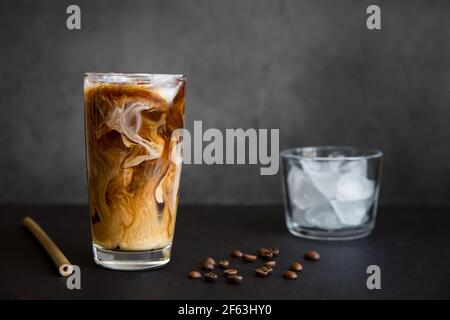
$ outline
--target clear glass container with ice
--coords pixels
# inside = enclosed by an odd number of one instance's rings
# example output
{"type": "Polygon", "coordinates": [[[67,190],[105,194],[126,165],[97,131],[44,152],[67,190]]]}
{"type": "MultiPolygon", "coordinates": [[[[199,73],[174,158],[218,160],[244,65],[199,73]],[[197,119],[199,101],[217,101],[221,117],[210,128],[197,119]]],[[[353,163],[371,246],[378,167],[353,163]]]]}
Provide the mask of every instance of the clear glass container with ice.
{"type": "Polygon", "coordinates": [[[322,147],[306,147],[286,150],[281,153],[283,172],[283,187],[284,191],[286,223],[289,231],[294,235],[313,239],[344,240],[360,238],[368,235],[374,229],[378,198],[382,159],[382,152],[378,150],[349,147],[326,146],[322,147]]]}

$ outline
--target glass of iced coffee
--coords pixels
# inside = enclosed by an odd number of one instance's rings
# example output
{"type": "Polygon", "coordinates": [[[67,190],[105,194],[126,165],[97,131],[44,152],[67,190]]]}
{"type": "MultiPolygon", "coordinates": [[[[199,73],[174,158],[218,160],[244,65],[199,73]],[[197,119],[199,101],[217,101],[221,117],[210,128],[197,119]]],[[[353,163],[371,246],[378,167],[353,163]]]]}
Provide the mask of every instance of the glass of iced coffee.
{"type": "Polygon", "coordinates": [[[184,126],[185,85],[186,79],[181,75],[105,73],[86,73],[84,80],[84,101],[86,154],[89,206],[94,257],[96,263],[106,268],[122,270],[138,270],[158,267],[169,263],[176,217],[179,185],[182,162],[181,134],[177,134],[184,126]]]}

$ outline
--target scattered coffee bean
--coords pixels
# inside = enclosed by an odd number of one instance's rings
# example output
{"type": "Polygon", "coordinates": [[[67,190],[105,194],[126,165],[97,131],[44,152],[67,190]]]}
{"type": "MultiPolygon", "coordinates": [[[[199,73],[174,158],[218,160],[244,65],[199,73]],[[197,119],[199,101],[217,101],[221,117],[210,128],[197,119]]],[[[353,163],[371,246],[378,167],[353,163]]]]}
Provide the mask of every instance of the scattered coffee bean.
{"type": "Polygon", "coordinates": [[[264,266],[272,268],[275,267],[276,263],[276,261],[271,260],[273,261],[268,261],[264,263],[264,266]]]}
{"type": "Polygon", "coordinates": [[[214,264],[211,263],[205,260],[202,264],[201,267],[203,270],[210,271],[214,270],[214,264]]]}
{"type": "Polygon", "coordinates": [[[203,276],[205,280],[206,281],[211,282],[215,282],[217,280],[218,276],[218,275],[212,272],[208,272],[203,275],[203,276]]]}
{"type": "Polygon", "coordinates": [[[233,257],[240,258],[244,255],[243,254],[240,250],[233,250],[230,255],[233,257]]]}
{"type": "MultiPolygon", "coordinates": [[[[241,251],[237,249],[231,251],[230,256],[237,258],[241,258],[245,261],[250,262],[256,261],[259,257],[265,260],[270,260],[264,262],[263,266],[253,269],[257,276],[266,277],[273,272],[277,262],[271,259],[279,255],[280,250],[276,248],[258,248],[258,255],[249,254],[245,254],[241,251]]],[[[223,259],[217,262],[217,266],[224,269],[223,273],[227,282],[231,284],[240,284],[243,280],[243,276],[238,274],[238,270],[230,268],[230,260],[223,259]]],[[[204,281],[214,282],[219,278],[218,274],[211,272],[216,268],[216,263],[215,259],[211,257],[206,257],[201,264],[201,268],[207,272],[203,274],[204,281]]],[[[298,278],[298,272],[303,271],[303,265],[299,262],[293,262],[290,266],[290,270],[284,272],[283,277],[290,280],[294,280],[298,278]]],[[[304,259],[309,260],[316,261],[320,260],[320,255],[317,251],[309,250],[304,255],[304,259]]],[[[188,277],[191,279],[197,279],[203,277],[200,272],[194,270],[189,273],[188,277]]]]}
{"type": "Polygon", "coordinates": [[[264,267],[260,267],[266,270],[269,274],[273,272],[273,268],[265,266],[262,266],[264,267]]]}
{"type": "Polygon", "coordinates": [[[204,259],[203,262],[206,262],[214,265],[215,267],[216,263],[215,259],[211,258],[213,257],[208,257],[204,259]]]}
{"type": "Polygon", "coordinates": [[[259,251],[259,256],[264,259],[268,260],[273,258],[273,252],[268,249],[264,248],[260,248],[259,251]]]}
{"type": "Polygon", "coordinates": [[[230,263],[229,262],[228,260],[221,260],[219,261],[219,265],[222,269],[226,269],[228,268],[230,263]]]}
{"type": "Polygon", "coordinates": [[[283,274],[284,278],[292,280],[297,279],[298,275],[293,271],[285,271],[283,274]]]}
{"type": "Polygon", "coordinates": [[[202,278],[201,277],[201,273],[197,271],[191,271],[189,274],[189,278],[194,279],[202,278]]]}
{"type": "Polygon", "coordinates": [[[280,252],[280,250],[276,248],[273,248],[269,249],[272,253],[274,257],[278,256],[280,252]]]}
{"type": "Polygon", "coordinates": [[[308,260],[316,261],[320,260],[320,254],[318,252],[314,251],[309,251],[305,253],[304,258],[308,260]]]}
{"type": "Polygon", "coordinates": [[[273,258],[273,254],[270,252],[269,252],[265,254],[260,257],[265,260],[269,260],[273,258]]]}
{"type": "Polygon", "coordinates": [[[303,269],[303,268],[302,264],[298,263],[299,262],[295,262],[291,264],[290,269],[291,270],[297,272],[302,271],[303,269]]]}
{"type": "Polygon", "coordinates": [[[235,275],[239,272],[235,269],[225,269],[227,270],[223,270],[225,271],[223,272],[225,276],[228,276],[235,275]]]}
{"type": "Polygon", "coordinates": [[[227,277],[227,282],[233,284],[239,284],[243,281],[243,277],[239,275],[232,275],[227,277]]]}
{"type": "Polygon", "coordinates": [[[267,276],[269,274],[269,270],[265,267],[260,267],[255,269],[254,270],[254,271],[258,276],[263,277],[267,276]]]}
{"type": "Polygon", "coordinates": [[[273,272],[273,268],[271,267],[265,266],[260,267],[264,270],[268,271],[269,273],[273,272]]]}
{"type": "Polygon", "coordinates": [[[243,254],[243,259],[248,262],[253,262],[257,260],[257,256],[248,254],[243,254]]]}

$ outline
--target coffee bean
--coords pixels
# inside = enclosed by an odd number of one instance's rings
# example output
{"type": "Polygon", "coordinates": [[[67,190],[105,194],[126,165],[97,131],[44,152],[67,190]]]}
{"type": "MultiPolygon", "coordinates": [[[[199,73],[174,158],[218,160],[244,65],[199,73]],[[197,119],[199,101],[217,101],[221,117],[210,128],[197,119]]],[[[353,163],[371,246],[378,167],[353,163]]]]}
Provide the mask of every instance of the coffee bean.
{"type": "Polygon", "coordinates": [[[304,258],[308,260],[316,261],[320,260],[320,254],[318,252],[314,251],[309,251],[305,253],[304,258]]]}
{"type": "Polygon", "coordinates": [[[230,254],[232,257],[241,258],[243,255],[242,251],[235,249],[237,250],[233,250],[230,254]]]}
{"type": "Polygon", "coordinates": [[[269,249],[272,253],[274,257],[278,256],[280,252],[280,250],[276,248],[273,248],[269,249]]]}
{"type": "Polygon", "coordinates": [[[265,267],[260,267],[255,269],[254,270],[254,271],[258,276],[263,277],[267,276],[269,274],[269,270],[265,267]]]}
{"type": "Polygon", "coordinates": [[[189,274],[189,278],[194,279],[202,278],[201,277],[201,273],[197,271],[191,271],[189,274]]]}
{"type": "Polygon", "coordinates": [[[274,272],[273,271],[273,268],[268,266],[264,266],[261,268],[266,268],[266,270],[270,273],[274,272]]]}
{"type": "Polygon", "coordinates": [[[267,253],[262,255],[261,258],[265,260],[269,260],[273,258],[273,254],[270,252],[267,253]]]}
{"type": "Polygon", "coordinates": [[[283,274],[284,278],[292,280],[297,279],[298,276],[297,273],[296,273],[292,271],[285,271],[283,274]]]}
{"type": "Polygon", "coordinates": [[[275,267],[276,263],[276,261],[271,260],[273,261],[268,261],[264,263],[264,266],[272,268],[275,267]]]}
{"type": "Polygon", "coordinates": [[[248,254],[243,254],[243,259],[248,262],[253,262],[257,260],[257,256],[248,254]]]}
{"type": "Polygon", "coordinates": [[[226,269],[228,268],[230,263],[229,262],[228,260],[221,260],[219,261],[219,265],[222,269],[226,269]]]}
{"type": "Polygon", "coordinates": [[[290,269],[291,270],[297,272],[302,271],[303,269],[303,268],[302,264],[298,263],[299,262],[295,262],[291,264],[290,269]]]}
{"type": "Polygon", "coordinates": [[[208,257],[204,259],[203,262],[206,262],[211,264],[215,266],[216,264],[215,258],[214,260],[212,257],[208,257]]]}
{"type": "Polygon", "coordinates": [[[269,273],[273,272],[273,268],[265,266],[261,266],[260,268],[264,271],[267,271],[269,273]]]}
{"type": "Polygon", "coordinates": [[[205,280],[206,281],[211,282],[215,282],[217,280],[218,276],[218,275],[212,272],[208,272],[203,275],[203,276],[205,280]]]}
{"type": "Polygon", "coordinates": [[[239,275],[232,275],[227,277],[227,282],[233,284],[239,284],[243,281],[243,277],[239,275]]]}
{"type": "Polygon", "coordinates": [[[211,263],[205,260],[202,264],[201,267],[204,270],[209,271],[214,270],[214,264],[211,263]]]}
{"type": "Polygon", "coordinates": [[[225,276],[237,275],[238,271],[235,269],[225,269],[227,270],[223,270],[225,271],[223,272],[225,276]]]}
{"type": "Polygon", "coordinates": [[[273,253],[268,249],[264,248],[260,248],[259,251],[259,256],[264,259],[268,260],[273,258],[273,253]]]}

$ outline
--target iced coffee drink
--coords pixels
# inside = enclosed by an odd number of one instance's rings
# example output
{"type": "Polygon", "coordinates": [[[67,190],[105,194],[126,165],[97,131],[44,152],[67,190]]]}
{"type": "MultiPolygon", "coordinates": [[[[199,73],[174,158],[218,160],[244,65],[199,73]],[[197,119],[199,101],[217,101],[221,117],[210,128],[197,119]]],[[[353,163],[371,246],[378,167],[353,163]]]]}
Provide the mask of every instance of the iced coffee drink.
{"type": "Polygon", "coordinates": [[[179,75],[123,74],[98,74],[90,73],[85,76],[84,97],[89,207],[95,261],[102,266],[115,269],[133,270],[157,267],[165,264],[169,261],[176,217],[182,159],[181,148],[181,138],[175,131],[183,127],[185,78],[179,75]]]}

